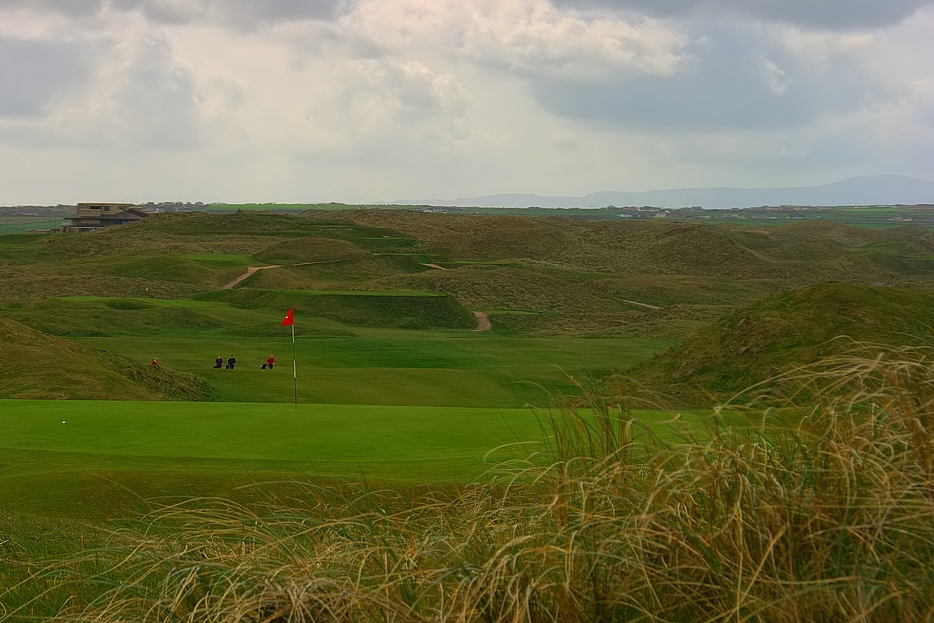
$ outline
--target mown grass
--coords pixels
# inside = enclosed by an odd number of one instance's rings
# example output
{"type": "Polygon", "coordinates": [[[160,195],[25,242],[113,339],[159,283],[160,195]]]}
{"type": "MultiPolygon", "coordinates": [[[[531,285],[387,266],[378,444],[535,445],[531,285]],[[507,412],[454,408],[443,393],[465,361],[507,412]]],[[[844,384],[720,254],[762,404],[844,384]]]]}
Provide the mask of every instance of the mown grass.
{"type": "MultiPolygon", "coordinates": [[[[296,353],[299,373],[299,400],[303,403],[519,407],[527,403],[546,405],[553,394],[579,394],[579,378],[633,365],[673,343],[667,340],[627,339],[528,338],[472,331],[476,322],[470,314],[468,329],[416,330],[354,326],[305,313],[306,302],[331,296],[323,293],[249,293],[237,304],[215,300],[78,297],[31,300],[0,304],[0,314],[33,327],[4,324],[7,347],[0,357],[7,365],[0,370],[4,383],[0,397],[62,397],[138,399],[152,397],[119,372],[135,365],[153,383],[176,372],[201,377],[219,401],[290,402],[293,396],[291,331],[280,324],[290,299],[296,298],[296,353]],[[218,354],[225,359],[233,353],[241,362],[233,375],[211,367],[218,354]],[[272,353],[281,363],[273,372],[259,370],[259,365],[272,353]],[[155,357],[161,361],[162,376],[147,365],[155,357]],[[267,296],[264,306],[257,304],[258,295],[267,296]],[[107,379],[107,392],[99,391],[107,379]]],[[[428,323],[446,322],[428,312],[449,313],[456,320],[464,310],[450,307],[450,297],[426,294],[388,298],[410,301],[428,323]]],[[[399,309],[395,303],[379,312],[387,296],[368,291],[335,294],[348,305],[358,300],[368,304],[357,307],[377,318],[399,309]]],[[[397,316],[385,326],[406,318],[397,316]]]]}
{"type": "Polygon", "coordinates": [[[63,223],[63,219],[46,216],[39,217],[33,216],[6,216],[0,217],[0,235],[13,235],[17,234],[51,230],[53,231],[59,229],[63,223]]]}
{"type": "MultiPolygon", "coordinates": [[[[137,459],[147,465],[148,458],[179,459],[191,458],[224,460],[229,471],[260,461],[277,462],[280,467],[290,466],[293,473],[312,473],[322,476],[352,477],[356,475],[399,482],[463,481],[478,477],[484,469],[484,455],[496,445],[540,439],[540,425],[529,409],[514,409],[353,405],[307,405],[251,403],[194,403],[83,401],[0,401],[4,448],[42,452],[118,457],[124,469],[132,469],[137,459]]],[[[9,462],[4,471],[28,476],[38,470],[55,474],[59,469],[50,455],[47,466],[18,469],[9,462]]]]}
{"type": "Polygon", "coordinates": [[[473,314],[462,306],[455,298],[448,295],[430,292],[406,291],[338,291],[290,290],[241,288],[200,296],[205,300],[222,300],[235,306],[295,308],[297,313],[304,313],[308,316],[327,318],[354,325],[391,327],[417,329],[444,328],[472,328],[475,323],[473,314]]]}
{"type": "Polygon", "coordinates": [[[498,622],[583,621],[926,621],[934,614],[934,401],[932,352],[908,349],[873,359],[838,358],[798,371],[810,400],[784,399],[775,410],[747,412],[749,426],[716,426],[700,437],[686,429],[678,444],[651,435],[622,407],[597,404],[595,420],[571,411],[553,414],[550,440],[528,459],[503,464],[490,482],[463,488],[407,490],[309,484],[284,496],[271,495],[262,510],[219,499],[190,499],[152,509],[135,528],[113,533],[104,546],[36,569],[4,595],[8,617],[42,616],[85,621],[493,621],[498,622]]]}
{"type": "Polygon", "coordinates": [[[252,256],[241,254],[189,254],[181,256],[184,259],[195,261],[210,266],[227,266],[239,268],[247,268],[253,260],[252,256]]]}
{"type": "MultiPolygon", "coordinates": [[[[585,380],[621,366],[631,366],[671,343],[661,340],[619,339],[605,340],[499,337],[476,333],[434,332],[356,328],[354,336],[327,335],[328,328],[322,326],[323,335],[299,335],[296,339],[299,401],[303,403],[464,406],[516,408],[529,403],[545,407],[557,395],[578,395],[585,380]]],[[[290,402],[293,398],[292,348],[289,330],[277,325],[264,338],[210,334],[197,337],[130,337],[74,338],[79,343],[145,362],[157,356],[164,367],[204,377],[224,401],[290,402]],[[225,358],[234,353],[238,359],[238,368],[232,372],[210,368],[217,354],[225,358]],[[276,356],[280,364],[272,372],[259,369],[270,353],[276,356]]]]}

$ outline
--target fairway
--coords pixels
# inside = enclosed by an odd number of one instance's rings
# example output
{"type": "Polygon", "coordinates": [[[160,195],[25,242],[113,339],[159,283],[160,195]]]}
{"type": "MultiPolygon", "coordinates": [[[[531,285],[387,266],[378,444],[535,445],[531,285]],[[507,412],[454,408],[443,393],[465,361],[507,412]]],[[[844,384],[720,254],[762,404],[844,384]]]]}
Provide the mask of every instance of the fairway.
{"type": "MultiPolygon", "coordinates": [[[[354,337],[301,337],[296,346],[299,403],[360,404],[410,406],[520,408],[525,405],[548,406],[556,395],[573,395],[603,370],[629,367],[672,344],[671,340],[626,338],[604,339],[501,337],[472,332],[387,330],[355,328],[354,337]]],[[[198,339],[185,336],[74,338],[77,342],[146,362],[157,356],[162,367],[202,376],[217,390],[221,400],[232,402],[293,402],[292,346],[288,336],[256,338],[219,337],[208,333],[198,339]],[[217,354],[225,358],[233,353],[239,362],[235,371],[215,370],[211,367],[217,354]],[[269,354],[275,354],[279,364],[272,372],[259,369],[269,354]]]]}
{"type": "Polygon", "coordinates": [[[148,501],[164,496],[225,497],[247,501],[282,489],[284,483],[362,482],[377,486],[457,485],[487,479],[486,473],[501,461],[524,457],[540,449],[544,430],[532,409],[491,409],[322,405],[246,403],[214,403],[0,400],[0,507],[13,514],[68,515],[94,521],[120,516],[148,501]]]}
{"type": "MultiPolygon", "coordinates": [[[[139,365],[154,384],[182,372],[205,379],[213,391],[211,401],[107,400],[0,400],[0,507],[26,515],[78,515],[94,522],[123,515],[144,500],[170,496],[218,496],[249,501],[279,487],[270,482],[363,482],[370,486],[457,486],[490,479],[490,470],[511,459],[524,459],[541,449],[548,426],[541,411],[580,391],[606,370],[632,366],[672,344],[673,340],[642,338],[523,337],[460,329],[419,330],[351,325],[329,319],[296,314],[295,379],[291,332],[280,324],[284,309],[240,306],[209,300],[74,296],[48,300],[39,314],[23,309],[23,319],[36,318],[47,332],[67,336],[83,348],[129,358],[118,366],[139,365]],[[216,356],[237,356],[236,370],[212,368],[216,356]],[[271,353],[279,362],[272,371],[259,368],[271,353]],[[148,366],[158,356],[160,368],[148,366]]],[[[219,263],[240,264],[243,256],[216,257],[219,263]]],[[[102,369],[94,367],[80,383],[93,382],[102,369]]],[[[62,372],[72,376],[87,359],[62,372]]]]}
{"type": "MultiPolygon", "coordinates": [[[[0,405],[0,508],[30,514],[78,514],[94,521],[121,514],[127,508],[160,496],[253,496],[241,490],[258,488],[258,493],[280,487],[282,482],[360,482],[375,486],[459,485],[490,480],[492,471],[509,461],[523,461],[547,449],[551,434],[550,413],[531,409],[388,406],[221,403],[1,400],[0,405]]],[[[677,442],[682,430],[703,431],[707,418],[700,414],[669,425],[671,413],[640,411],[634,432],[637,438],[648,430],[677,442]]]]}
{"type": "Polygon", "coordinates": [[[126,467],[132,467],[135,458],[165,459],[167,465],[176,459],[219,459],[229,462],[232,469],[239,464],[275,462],[280,469],[334,477],[366,474],[372,477],[424,482],[481,475],[485,468],[485,454],[499,446],[542,439],[540,424],[530,409],[491,409],[317,405],[245,403],[193,403],[62,401],[0,401],[0,429],[3,448],[35,451],[120,457],[126,467]]]}

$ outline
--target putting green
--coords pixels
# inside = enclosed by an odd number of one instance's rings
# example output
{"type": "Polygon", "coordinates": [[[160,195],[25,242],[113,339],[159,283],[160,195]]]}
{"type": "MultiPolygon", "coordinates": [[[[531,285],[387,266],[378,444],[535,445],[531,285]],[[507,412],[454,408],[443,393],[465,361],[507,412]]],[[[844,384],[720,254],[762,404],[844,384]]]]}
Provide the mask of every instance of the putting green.
{"type": "Polygon", "coordinates": [[[454,475],[479,474],[488,466],[485,458],[491,450],[510,444],[539,441],[543,435],[539,420],[530,409],[359,406],[247,403],[200,403],[0,400],[0,454],[3,448],[60,453],[124,457],[131,469],[134,457],[166,459],[166,465],[177,459],[218,459],[243,463],[275,461],[281,467],[328,476],[368,474],[393,479],[429,481],[454,475]]]}
{"type": "MultiPolygon", "coordinates": [[[[602,339],[501,337],[468,332],[418,331],[357,329],[354,337],[301,338],[297,347],[299,402],[356,405],[418,405],[427,407],[520,408],[526,403],[546,405],[552,394],[574,395],[602,370],[628,368],[670,345],[671,341],[630,338],[602,339]]],[[[171,336],[75,338],[76,342],[146,362],[157,356],[163,367],[200,376],[210,383],[224,402],[292,402],[293,396],[292,345],[288,334],[277,338],[222,337],[208,334],[196,338],[171,336]],[[234,353],[239,361],[235,373],[210,368],[216,356],[224,358],[234,353]],[[275,354],[280,363],[273,373],[259,369],[270,353],[275,354]]]]}
{"type": "MultiPolygon", "coordinates": [[[[224,497],[251,504],[269,492],[289,489],[290,483],[364,482],[368,486],[458,485],[490,479],[490,472],[510,460],[523,460],[545,449],[544,439],[549,433],[548,415],[529,409],[369,406],[271,403],[217,403],[0,400],[0,508],[21,517],[59,516],[97,521],[130,516],[158,498],[224,497]]],[[[675,441],[682,424],[666,425],[672,413],[639,411],[639,436],[650,430],[675,441]]],[[[691,416],[683,424],[701,431],[705,418],[691,416]]]]}

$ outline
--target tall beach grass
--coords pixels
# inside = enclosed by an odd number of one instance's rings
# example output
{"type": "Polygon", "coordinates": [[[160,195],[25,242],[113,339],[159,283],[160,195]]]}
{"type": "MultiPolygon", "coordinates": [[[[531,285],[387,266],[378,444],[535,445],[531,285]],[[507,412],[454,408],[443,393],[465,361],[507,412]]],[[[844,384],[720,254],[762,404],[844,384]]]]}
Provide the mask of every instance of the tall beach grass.
{"type": "Polygon", "coordinates": [[[223,500],[189,500],[155,509],[132,530],[111,534],[111,544],[34,571],[28,580],[2,594],[0,619],[39,616],[63,621],[334,622],[352,621],[549,622],[675,621],[679,622],[934,621],[934,352],[912,349],[871,357],[841,357],[802,369],[784,379],[786,399],[723,406],[733,425],[714,424],[705,436],[685,432],[681,441],[664,440],[648,434],[617,404],[598,404],[596,418],[581,417],[572,408],[544,414],[553,434],[548,445],[525,461],[502,465],[485,483],[449,490],[371,491],[362,486],[324,488],[296,483],[295,494],[272,499],[264,510],[248,509],[223,500]]]}

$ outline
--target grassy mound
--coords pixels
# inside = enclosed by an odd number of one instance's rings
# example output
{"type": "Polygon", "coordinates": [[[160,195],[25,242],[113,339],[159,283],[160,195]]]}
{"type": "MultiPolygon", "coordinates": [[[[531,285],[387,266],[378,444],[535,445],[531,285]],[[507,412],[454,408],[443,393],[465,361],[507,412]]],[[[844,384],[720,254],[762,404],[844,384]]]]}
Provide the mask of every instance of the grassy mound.
{"type": "Polygon", "coordinates": [[[934,293],[845,283],[828,283],[807,287],[759,302],[729,315],[676,346],[656,356],[628,372],[626,378],[616,378],[611,383],[619,392],[633,392],[634,382],[663,393],[693,400],[709,394],[721,400],[738,391],[792,369],[852,349],[855,343],[869,343],[895,347],[925,344],[930,341],[934,327],[934,293]]]}
{"type": "Polygon", "coordinates": [[[415,329],[440,328],[472,328],[475,324],[474,316],[453,297],[441,294],[417,292],[381,292],[363,291],[329,292],[298,290],[260,290],[245,288],[205,294],[198,299],[221,301],[244,307],[266,307],[284,309],[294,307],[297,313],[331,319],[352,325],[415,329]]]}
{"type": "Polygon", "coordinates": [[[219,215],[206,212],[197,211],[155,215],[133,224],[138,231],[149,231],[193,237],[201,237],[207,235],[271,235],[288,237],[308,235],[315,228],[306,226],[301,220],[280,214],[253,212],[241,212],[219,215]]]}
{"type": "Polygon", "coordinates": [[[63,337],[89,337],[111,335],[175,335],[198,334],[233,330],[233,324],[215,315],[184,307],[160,304],[143,299],[65,299],[28,300],[9,303],[0,308],[0,312],[5,317],[22,323],[40,332],[63,337]]]}
{"type": "Polygon", "coordinates": [[[99,274],[154,281],[165,281],[195,284],[203,284],[208,287],[213,283],[219,283],[214,277],[216,272],[192,260],[177,256],[169,256],[161,254],[152,254],[133,256],[117,256],[98,261],[97,263],[99,274]]]}
{"type": "MultiPolygon", "coordinates": [[[[740,306],[781,291],[834,280],[915,288],[934,288],[934,234],[918,226],[879,231],[820,221],[764,227],[665,221],[594,221],[554,217],[440,215],[415,211],[370,209],[339,211],[311,210],[299,216],[254,212],[217,215],[203,212],[154,215],[135,224],[87,233],[7,238],[0,242],[0,301],[75,295],[176,299],[218,290],[252,266],[276,265],[281,267],[258,271],[236,287],[279,291],[415,290],[450,294],[469,310],[501,312],[500,321],[494,316],[492,330],[530,335],[612,335],[684,337],[740,306]]],[[[452,326],[405,321],[392,314],[389,326],[452,326]]],[[[374,324],[377,314],[353,315],[354,323],[374,324]]],[[[399,309],[407,319],[421,314],[399,309]]]]}
{"type": "Polygon", "coordinates": [[[369,282],[398,273],[399,269],[393,266],[394,262],[388,262],[382,257],[361,253],[353,255],[315,262],[281,266],[277,268],[258,271],[237,286],[237,288],[249,287],[255,289],[334,290],[355,289],[365,285],[367,289],[377,289],[366,286],[369,282]]]}
{"type": "Polygon", "coordinates": [[[412,247],[414,241],[394,230],[332,219],[314,220],[279,214],[254,212],[239,212],[231,214],[214,214],[203,212],[188,213],[160,214],[131,225],[134,237],[147,234],[175,236],[195,240],[213,238],[246,237],[266,237],[268,246],[270,237],[284,240],[311,237],[348,241],[360,248],[372,251],[412,247]]]}
{"type": "Polygon", "coordinates": [[[333,261],[347,259],[364,253],[360,248],[353,244],[345,241],[318,237],[306,237],[298,239],[282,241],[268,247],[253,256],[259,261],[270,264],[293,264],[297,263],[333,261]]]}
{"type": "Polygon", "coordinates": [[[307,212],[302,217],[309,220],[342,219],[349,225],[395,230],[418,241],[417,249],[440,260],[493,261],[519,259],[577,270],[634,275],[700,275],[760,280],[794,280],[798,285],[829,280],[890,280],[896,272],[873,252],[917,255],[934,242],[934,234],[918,228],[901,228],[880,232],[836,223],[815,221],[778,227],[721,226],[669,221],[588,222],[576,219],[549,217],[494,216],[475,217],[382,210],[363,210],[338,213],[307,212]]]}
{"type": "Polygon", "coordinates": [[[215,393],[205,381],[192,375],[154,367],[149,364],[106,352],[82,347],[70,341],[42,333],[13,320],[0,318],[0,340],[5,345],[0,351],[0,399],[87,399],[110,400],[211,400],[215,393]]]}

